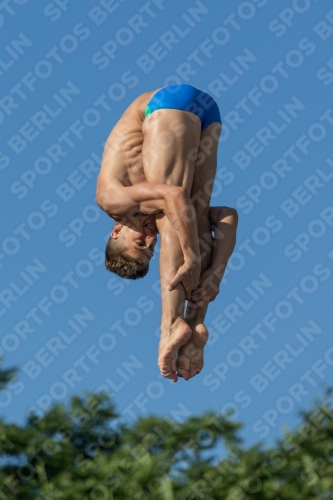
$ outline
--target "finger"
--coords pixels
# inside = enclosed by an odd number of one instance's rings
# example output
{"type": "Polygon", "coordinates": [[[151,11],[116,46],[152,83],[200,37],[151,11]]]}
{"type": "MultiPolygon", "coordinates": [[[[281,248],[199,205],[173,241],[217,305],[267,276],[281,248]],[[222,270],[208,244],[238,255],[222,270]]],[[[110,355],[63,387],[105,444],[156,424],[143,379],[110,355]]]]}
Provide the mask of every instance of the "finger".
{"type": "Polygon", "coordinates": [[[192,295],[196,294],[201,295],[205,293],[205,289],[203,287],[199,286],[197,288],[192,291],[192,295]]]}
{"type": "Polygon", "coordinates": [[[197,297],[195,298],[191,297],[189,302],[191,302],[193,304],[197,304],[204,299],[200,296],[201,297],[197,297]]]}
{"type": "Polygon", "coordinates": [[[204,302],[205,301],[201,300],[197,302],[194,302],[188,301],[188,306],[193,309],[199,309],[204,307],[204,302]]]}
{"type": "Polygon", "coordinates": [[[169,282],[167,286],[167,290],[171,291],[172,290],[173,290],[178,283],[182,280],[183,276],[177,273],[175,277],[169,282]]]}
{"type": "Polygon", "coordinates": [[[199,302],[199,300],[206,300],[207,302],[207,294],[204,292],[200,292],[202,293],[199,293],[195,295],[192,294],[191,301],[194,302],[199,302]]]}

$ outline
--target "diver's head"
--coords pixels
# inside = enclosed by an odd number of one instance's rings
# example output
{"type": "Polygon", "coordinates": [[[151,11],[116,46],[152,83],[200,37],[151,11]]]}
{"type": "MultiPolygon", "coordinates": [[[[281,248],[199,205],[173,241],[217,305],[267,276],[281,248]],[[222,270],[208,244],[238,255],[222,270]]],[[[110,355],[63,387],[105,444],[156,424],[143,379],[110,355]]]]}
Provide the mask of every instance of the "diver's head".
{"type": "Polygon", "coordinates": [[[157,240],[157,231],[155,217],[154,215],[149,215],[139,212],[135,214],[116,222],[109,239],[106,247],[105,258],[105,264],[107,269],[122,278],[133,279],[143,278],[148,272],[150,259],[152,258],[157,240]]]}

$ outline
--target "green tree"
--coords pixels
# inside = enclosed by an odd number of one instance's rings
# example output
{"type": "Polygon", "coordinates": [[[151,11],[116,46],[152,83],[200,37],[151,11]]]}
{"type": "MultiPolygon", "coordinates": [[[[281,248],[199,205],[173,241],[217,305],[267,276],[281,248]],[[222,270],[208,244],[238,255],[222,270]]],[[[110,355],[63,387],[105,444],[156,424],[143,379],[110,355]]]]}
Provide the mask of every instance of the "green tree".
{"type": "MultiPolygon", "coordinates": [[[[8,370],[1,369],[0,372],[0,390],[4,389],[10,380],[15,376],[16,368],[6,369],[8,370]]],[[[2,360],[0,357],[0,365],[2,361],[2,360]]]]}
{"type": "MultiPolygon", "coordinates": [[[[106,394],[87,394],[85,398],[73,397],[68,405],[55,405],[42,417],[30,416],[24,426],[0,422],[0,500],[57,500],[205,500],[328,500],[333,498],[333,399],[328,391],[325,401],[316,403],[311,411],[302,413],[302,425],[294,431],[285,430],[284,435],[273,447],[266,448],[261,444],[245,449],[239,437],[240,425],[214,413],[189,418],[179,424],[168,418],[150,417],[138,420],[132,427],[121,424],[112,402],[106,394]],[[223,459],[216,451],[222,443],[225,451],[223,459]]],[[[12,370],[0,372],[2,389],[14,374],[12,370]]]]}

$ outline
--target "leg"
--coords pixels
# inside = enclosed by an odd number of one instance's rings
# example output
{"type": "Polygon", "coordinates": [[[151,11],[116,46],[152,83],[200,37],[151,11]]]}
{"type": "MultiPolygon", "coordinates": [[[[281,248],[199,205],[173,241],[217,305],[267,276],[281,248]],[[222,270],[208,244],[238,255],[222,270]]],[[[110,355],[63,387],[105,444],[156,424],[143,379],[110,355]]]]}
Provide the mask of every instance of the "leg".
{"type": "Polygon", "coordinates": [[[153,183],[161,183],[181,186],[185,187],[189,195],[192,187],[196,161],[201,132],[201,123],[199,117],[190,112],[171,109],[160,109],[148,116],[144,122],[142,130],[143,130],[144,138],[142,150],[142,158],[144,171],[147,182],[153,183]]]}
{"type": "Polygon", "coordinates": [[[162,375],[175,381],[178,379],[176,365],[177,357],[177,353],[182,345],[188,341],[191,335],[191,329],[184,318],[184,312],[185,296],[184,289],[181,283],[176,286],[174,290],[170,291],[166,289],[167,285],[176,272],[183,259],[182,253],[177,236],[172,227],[168,219],[164,215],[156,217],[157,226],[161,236],[160,259],[160,272],[161,294],[162,307],[161,330],[161,337],[159,347],[159,357],[158,362],[162,375]]]}
{"type": "MultiPolygon", "coordinates": [[[[191,193],[191,198],[196,211],[198,224],[198,233],[200,238],[201,260],[201,272],[204,272],[210,265],[212,256],[213,242],[208,216],[208,212],[215,175],[217,162],[217,155],[218,141],[221,131],[221,125],[218,123],[213,123],[202,132],[191,193]]],[[[180,348],[177,363],[178,374],[182,376],[187,380],[200,372],[203,366],[203,353],[204,347],[208,339],[208,331],[204,324],[204,319],[208,308],[208,304],[203,308],[198,310],[194,310],[187,307],[185,317],[192,330],[192,334],[189,340],[180,348]]]]}
{"type": "MultiPolygon", "coordinates": [[[[189,194],[192,186],[198,147],[201,131],[200,119],[191,113],[177,110],[158,110],[151,114],[144,123],[144,141],[142,155],[145,175],[148,182],[163,183],[182,186],[186,188],[189,194]]],[[[157,216],[157,224],[161,239],[160,270],[162,301],[161,337],[159,348],[159,364],[162,374],[173,381],[177,381],[176,365],[177,353],[180,347],[187,342],[192,331],[184,319],[184,310],[185,296],[182,284],[178,284],[172,292],[166,290],[166,286],[182,263],[183,257],[178,238],[166,216],[157,216]]]]}

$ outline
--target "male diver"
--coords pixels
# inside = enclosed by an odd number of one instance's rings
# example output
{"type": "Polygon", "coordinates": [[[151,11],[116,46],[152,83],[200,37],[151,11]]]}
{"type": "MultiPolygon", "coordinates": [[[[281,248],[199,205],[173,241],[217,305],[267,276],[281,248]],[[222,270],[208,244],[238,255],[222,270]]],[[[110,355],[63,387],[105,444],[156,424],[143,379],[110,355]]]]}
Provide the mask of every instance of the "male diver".
{"type": "Polygon", "coordinates": [[[97,183],[96,200],[100,207],[116,221],[106,248],[106,267],[121,277],[135,279],[146,275],[159,231],[161,238],[160,269],[162,302],[161,338],[159,348],[159,365],[162,375],[175,381],[181,376],[187,380],[201,371],[203,364],[203,350],[208,338],[208,332],[203,322],[209,302],[215,299],[228,260],[234,248],[237,223],[237,211],[226,207],[209,207],[216,169],[218,143],[221,130],[221,120],[217,104],[208,94],[188,85],[176,85],[146,93],[137,98],[127,109],[113,129],[105,145],[101,168],[97,183]],[[212,229],[216,233],[213,241],[212,229]],[[188,300],[184,313],[185,300],[188,300]]]}

